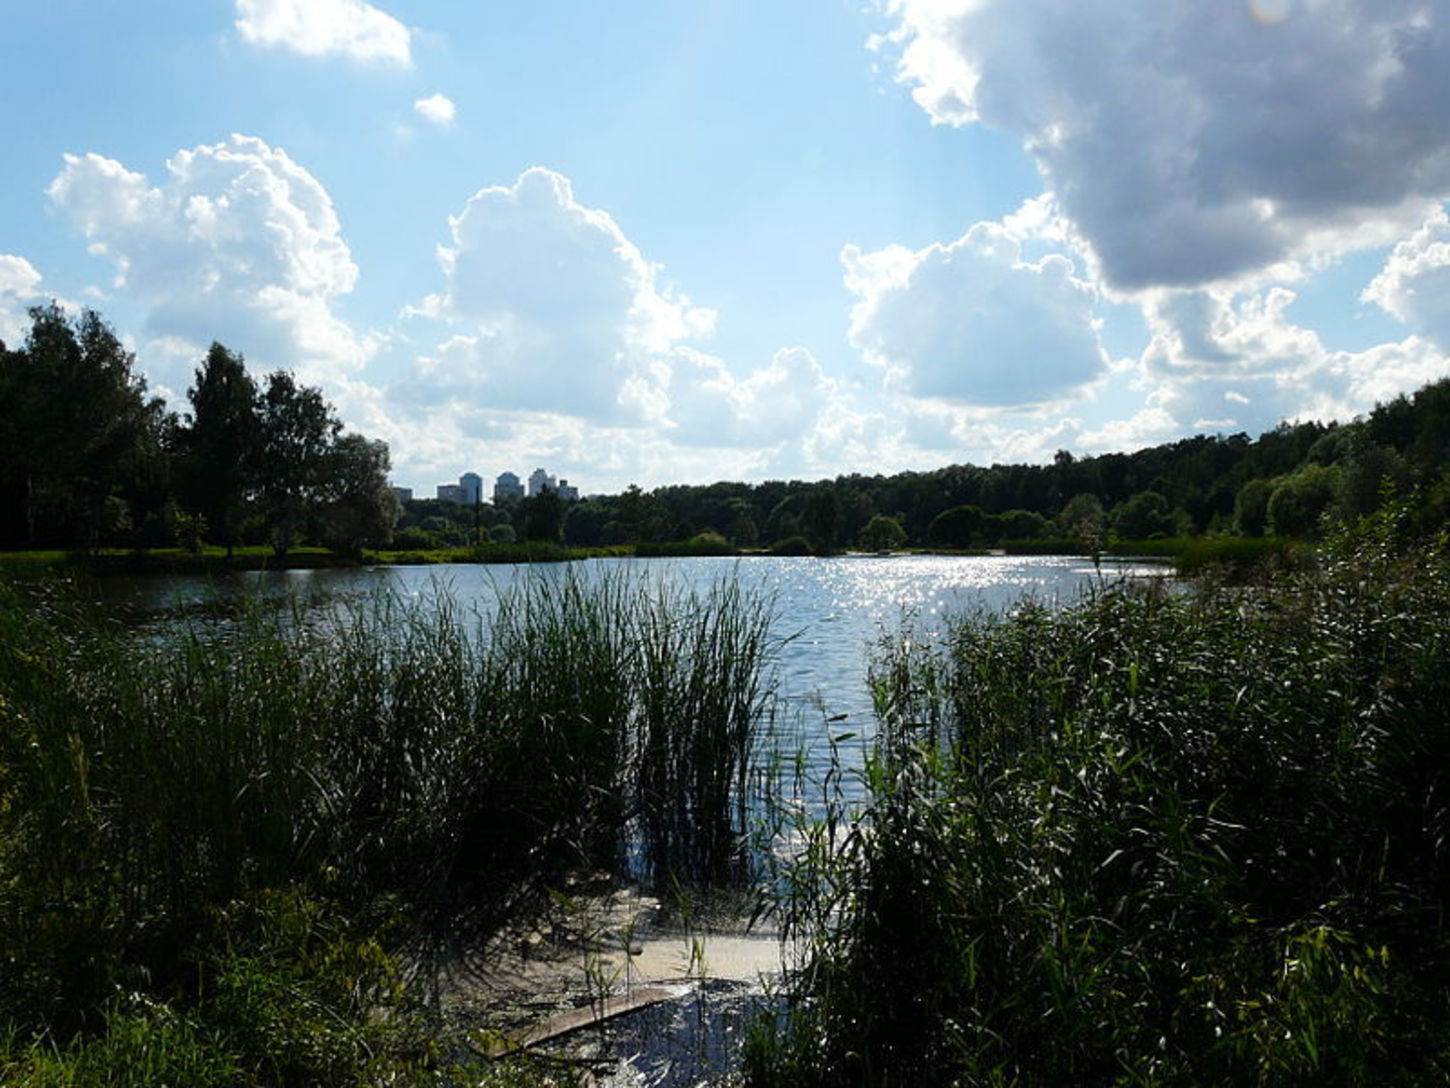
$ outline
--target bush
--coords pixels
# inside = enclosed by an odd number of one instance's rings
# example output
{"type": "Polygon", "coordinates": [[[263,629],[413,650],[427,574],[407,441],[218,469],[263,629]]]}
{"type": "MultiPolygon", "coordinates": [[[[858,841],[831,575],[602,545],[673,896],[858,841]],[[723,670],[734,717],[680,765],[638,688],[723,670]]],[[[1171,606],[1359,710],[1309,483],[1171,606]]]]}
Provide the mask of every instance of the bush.
{"type": "Polygon", "coordinates": [[[884,515],[875,515],[859,533],[860,546],[871,551],[884,551],[897,548],[906,542],[907,536],[898,520],[884,515]]]}
{"type": "Polygon", "coordinates": [[[643,558],[662,557],[719,556],[732,556],[738,554],[738,550],[718,533],[708,531],[697,534],[687,541],[660,542],[654,543],[642,542],[634,546],[635,555],[643,558]]]}
{"type": "Polygon", "coordinates": [[[771,555],[780,556],[809,556],[815,554],[808,540],[798,535],[779,540],[774,543],[769,550],[771,555]]]}
{"type": "Polygon", "coordinates": [[[424,529],[414,527],[395,531],[392,536],[390,546],[393,550],[402,551],[426,551],[435,549],[441,546],[438,537],[424,529]]]}

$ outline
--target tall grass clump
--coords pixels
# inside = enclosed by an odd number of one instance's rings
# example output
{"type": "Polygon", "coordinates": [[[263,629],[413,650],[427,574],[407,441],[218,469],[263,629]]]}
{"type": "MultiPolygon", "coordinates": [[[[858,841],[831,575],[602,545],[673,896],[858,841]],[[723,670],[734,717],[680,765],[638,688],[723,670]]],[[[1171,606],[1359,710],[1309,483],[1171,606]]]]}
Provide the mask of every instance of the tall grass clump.
{"type": "Polygon", "coordinates": [[[384,596],[343,607],[250,607],[228,621],[148,634],[96,619],[61,595],[0,588],[0,1026],[11,1025],[10,1061],[34,1072],[45,1054],[84,1064],[133,1035],[223,1084],[234,1067],[245,1083],[351,1083],[388,1047],[402,1053],[408,1001],[395,957],[525,920],[559,883],[578,871],[624,875],[633,858],[652,879],[697,882],[738,875],[748,765],[769,705],[770,607],[725,585],[704,593],[667,591],[638,579],[553,571],[522,578],[481,615],[458,610],[444,587],[420,603],[384,596]],[[290,1030],[312,1049],[312,1064],[257,1073],[290,1030]],[[353,986],[310,992],[328,965],[355,964],[353,986]]]}
{"type": "Polygon", "coordinates": [[[960,618],[940,645],[897,640],[883,647],[873,674],[882,730],[865,775],[866,803],[828,813],[834,834],[812,829],[780,881],[783,920],[809,952],[788,986],[789,1011],[757,1033],[749,1057],[753,1085],[1426,1084],[1450,1078],[1450,940],[1444,920],[1450,886],[1450,567],[1444,544],[1401,556],[1371,530],[1320,563],[1261,587],[1171,593],[1110,585],[1059,612],[1028,602],[1007,615],[960,618]]]}

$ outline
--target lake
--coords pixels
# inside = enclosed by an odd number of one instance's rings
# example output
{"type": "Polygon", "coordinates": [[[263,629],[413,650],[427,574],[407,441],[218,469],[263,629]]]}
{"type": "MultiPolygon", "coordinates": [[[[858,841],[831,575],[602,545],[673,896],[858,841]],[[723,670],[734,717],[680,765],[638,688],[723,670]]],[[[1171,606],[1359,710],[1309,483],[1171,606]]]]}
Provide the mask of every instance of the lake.
{"type": "Polygon", "coordinates": [[[442,591],[464,608],[487,613],[497,596],[520,578],[559,577],[566,571],[588,578],[622,573],[654,583],[703,589],[723,579],[737,578],[743,587],[772,597],[778,617],[776,632],[784,641],[778,659],[779,719],[811,748],[826,718],[834,719],[833,730],[869,736],[875,731],[866,674],[871,648],[885,635],[911,621],[925,635],[938,628],[944,616],[977,610],[1002,611],[1029,595],[1050,604],[1071,602],[1093,582],[1127,577],[1162,576],[1167,568],[1130,561],[1103,561],[1099,570],[1089,560],[1072,557],[944,556],[916,555],[882,556],[850,555],[827,559],[775,557],[719,558],[600,559],[565,564],[393,566],[275,572],[241,572],[222,577],[162,576],[104,579],[94,584],[102,602],[146,627],[162,628],[190,615],[205,615],[219,600],[246,594],[277,600],[299,596],[320,608],[386,591],[405,599],[425,599],[442,591]]]}

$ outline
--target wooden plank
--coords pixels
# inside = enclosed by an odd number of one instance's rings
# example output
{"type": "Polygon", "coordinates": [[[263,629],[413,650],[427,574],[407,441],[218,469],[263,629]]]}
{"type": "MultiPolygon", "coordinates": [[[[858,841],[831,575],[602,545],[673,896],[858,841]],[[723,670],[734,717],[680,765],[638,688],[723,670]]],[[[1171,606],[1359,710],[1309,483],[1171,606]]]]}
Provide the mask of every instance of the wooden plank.
{"type": "Polygon", "coordinates": [[[561,1013],[539,1023],[518,1034],[506,1036],[489,1046],[489,1057],[501,1057],[572,1033],[584,1028],[601,1024],[616,1017],[683,996],[691,991],[689,986],[646,986],[634,989],[628,993],[609,997],[602,1003],[594,1003],[561,1013]]]}

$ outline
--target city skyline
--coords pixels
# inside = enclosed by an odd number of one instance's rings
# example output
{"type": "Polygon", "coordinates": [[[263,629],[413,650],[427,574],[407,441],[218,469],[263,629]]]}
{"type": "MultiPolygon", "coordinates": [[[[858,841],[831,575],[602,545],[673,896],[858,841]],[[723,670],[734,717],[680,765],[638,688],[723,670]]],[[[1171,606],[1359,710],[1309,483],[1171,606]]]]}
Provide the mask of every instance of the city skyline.
{"type": "Polygon", "coordinates": [[[98,309],[134,351],[149,382],[177,410],[212,339],[244,355],[255,374],[284,367],[323,391],[349,427],[390,443],[394,482],[423,494],[467,464],[544,465],[599,492],[716,480],[811,479],[1127,450],[1196,433],[1258,433],[1285,419],[1345,419],[1450,372],[1450,15],[1420,0],[1075,0],[815,0],[597,5],[567,0],[544,11],[407,0],[162,0],[140,7],[59,0],[9,11],[0,59],[9,140],[0,189],[0,341],[23,340],[26,308],[50,300],[98,309]]]}

